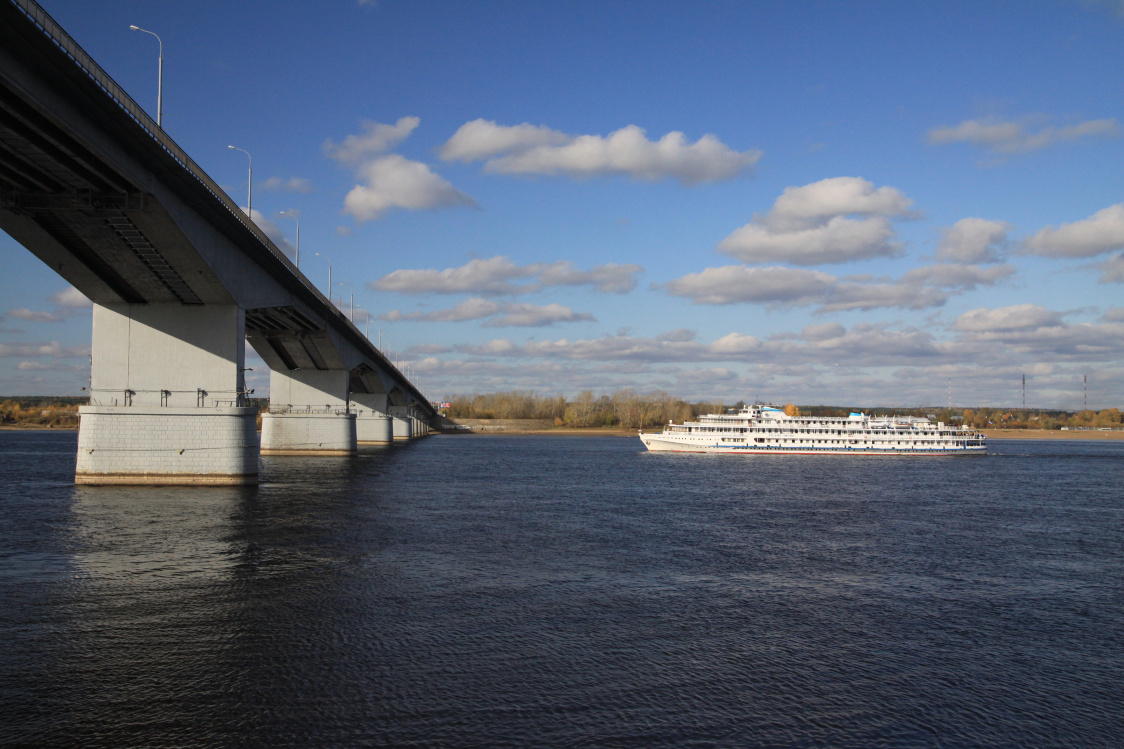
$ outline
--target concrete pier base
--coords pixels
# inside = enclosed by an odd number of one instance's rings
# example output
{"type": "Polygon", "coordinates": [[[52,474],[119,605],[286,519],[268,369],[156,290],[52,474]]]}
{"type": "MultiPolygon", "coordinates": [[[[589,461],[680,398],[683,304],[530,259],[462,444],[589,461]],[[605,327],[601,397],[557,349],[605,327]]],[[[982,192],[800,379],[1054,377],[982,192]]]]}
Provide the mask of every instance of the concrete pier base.
{"type": "Polygon", "coordinates": [[[75,483],[101,485],[252,485],[258,483],[258,443],[256,429],[257,408],[242,407],[193,408],[89,405],[79,407],[80,421],[75,483]]]}
{"type": "Polygon", "coordinates": [[[398,416],[396,415],[392,417],[393,428],[393,439],[396,441],[408,441],[413,437],[412,420],[406,416],[398,416]]]}
{"type": "Polygon", "coordinates": [[[388,444],[393,442],[393,434],[392,421],[389,415],[376,412],[357,413],[356,422],[357,443],[362,444],[388,444]]]}
{"type": "Polygon", "coordinates": [[[261,444],[261,454],[268,456],[345,456],[355,455],[357,451],[356,414],[352,413],[322,412],[263,413],[261,444]]]}

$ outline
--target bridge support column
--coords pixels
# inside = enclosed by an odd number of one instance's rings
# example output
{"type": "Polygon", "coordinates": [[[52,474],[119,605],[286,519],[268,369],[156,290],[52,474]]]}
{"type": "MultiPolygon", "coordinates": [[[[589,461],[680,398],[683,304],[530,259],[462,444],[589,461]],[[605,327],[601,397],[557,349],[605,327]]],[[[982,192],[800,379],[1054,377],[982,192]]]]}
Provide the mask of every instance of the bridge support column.
{"type": "Polygon", "coordinates": [[[392,423],[393,439],[396,441],[408,441],[414,437],[413,419],[408,406],[390,406],[387,411],[392,418],[392,423]]]}
{"type": "Polygon", "coordinates": [[[270,412],[262,415],[261,455],[320,456],[345,456],[357,454],[356,415],[348,409],[348,391],[349,373],[345,370],[271,370],[270,385],[270,412]]]}
{"type": "Polygon", "coordinates": [[[79,484],[225,485],[258,483],[257,409],[244,405],[244,313],[235,305],[125,304],[93,305],[91,404],[81,407],[75,482],[79,484]]]}
{"type": "Polygon", "coordinates": [[[387,405],[387,398],[384,394],[352,393],[351,398],[352,402],[351,409],[356,415],[356,426],[357,440],[359,444],[390,444],[393,440],[392,418],[386,413],[387,405]]]}

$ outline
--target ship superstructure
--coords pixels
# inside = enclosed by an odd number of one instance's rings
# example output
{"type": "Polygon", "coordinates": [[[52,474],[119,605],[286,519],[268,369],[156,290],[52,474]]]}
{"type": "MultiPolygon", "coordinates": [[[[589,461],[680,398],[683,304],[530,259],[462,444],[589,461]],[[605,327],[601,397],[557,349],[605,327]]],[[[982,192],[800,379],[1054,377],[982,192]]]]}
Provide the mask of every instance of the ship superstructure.
{"type": "Polygon", "coordinates": [[[965,426],[934,423],[926,418],[903,416],[873,416],[854,411],[846,417],[791,416],[778,407],[755,404],[720,414],[708,414],[679,425],[670,422],[660,433],[640,432],[639,437],[650,451],[706,452],[756,454],[932,455],[986,455],[986,437],[965,426]]]}

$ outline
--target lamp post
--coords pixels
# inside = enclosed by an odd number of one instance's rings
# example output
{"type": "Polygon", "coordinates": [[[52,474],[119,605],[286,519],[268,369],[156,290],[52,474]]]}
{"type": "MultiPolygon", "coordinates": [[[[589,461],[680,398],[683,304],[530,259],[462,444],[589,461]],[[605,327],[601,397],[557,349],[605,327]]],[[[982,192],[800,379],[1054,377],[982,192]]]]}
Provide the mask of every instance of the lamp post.
{"type": "Polygon", "coordinates": [[[316,251],[315,255],[322,257],[328,262],[328,278],[329,282],[328,286],[329,294],[329,302],[331,302],[331,295],[333,291],[332,282],[332,267],[330,258],[323,254],[316,251]]]}
{"type": "Polygon", "coordinates": [[[151,35],[157,38],[159,46],[158,71],[158,92],[157,121],[158,127],[162,128],[162,70],[163,64],[162,41],[158,35],[153,32],[141,28],[135,25],[130,25],[130,30],[140,31],[151,35]]]}
{"type": "Polygon", "coordinates": [[[252,222],[252,157],[249,152],[244,149],[238,148],[232,145],[228,145],[229,149],[237,150],[246,154],[249,160],[248,185],[247,210],[247,214],[252,222]]]}
{"type": "Polygon", "coordinates": [[[295,264],[299,269],[299,214],[284,211],[280,211],[280,215],[286,216],[294,219],[297,225],[296,234],[296,243],[295,264]]]}
{"type": "MultiPolygon", "coordinates": [[[[354,321],[354,293],[352,287],[348,283],[340,281],[338,285],[347,287],[351,290],[350,301],[350,318],[353,323],[354,321]]],[[[341,296],[341,306],[342,304],[342,294],[341,296]]]]}

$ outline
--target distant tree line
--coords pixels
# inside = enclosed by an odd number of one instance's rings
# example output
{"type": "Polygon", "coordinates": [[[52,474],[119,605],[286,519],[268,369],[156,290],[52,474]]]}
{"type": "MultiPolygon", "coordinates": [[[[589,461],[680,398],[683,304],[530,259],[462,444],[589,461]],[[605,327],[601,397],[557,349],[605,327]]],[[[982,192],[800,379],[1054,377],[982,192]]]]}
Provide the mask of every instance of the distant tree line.
{"type": "Polygon", "coordinates": [[[445,412],[450,419],[546,419],[561,427],[614,427],[634,429],[665,424],[670,420],[678,421],[696,418],[699,414],[720,411],[725,407],[718,403],[688,403],[662,391],[639,393],[631,389],[622,389],[610,394],[597,396],[590,390],[581,391],[574,399],[567,399],[564,395],[542,396],[529,391],[512,391],[472,395],[456,395],[447,400],[452,404],[445,412]]]}
{"type": "Polygon", "coordinates": [[[78,424],[78,406],[89,402],[87,397],[64,397],[54,398],[32,397],[13,397],[0,401],[0,424],[15,425],[31,425],[75,428],[78,424]]]}
{"type": "MultiPolygon", "coordinates": [[[[622,389],[599,397],[587,389],[571,400],[564,395],[542,396],[530,391],[512,391],[470,395],[456,395],[448,399],[451,405],[445,412],[450,419],[546,419],[561,427],[614,427],[636,429],[695,419],[701,414],[721,413],[730,408],[741,408],[745,403],[725,404],[705,401],[690,403],[661,391],[639,393],[632,389],[622,389]]],[[[899,415],[925,417],[951,424],[964,424],[976,428],[1046,429],[1075,428],[1123,428],[1122,415],[1118,408],[1072,412],[1038,409],[1018,410],[984,407],[974,409],[920,408],[859,408],[821,405],[798,406],[788,402],[782,409],[791,416],[846,417],[855,410],[879,416],[899,415]]]]}

